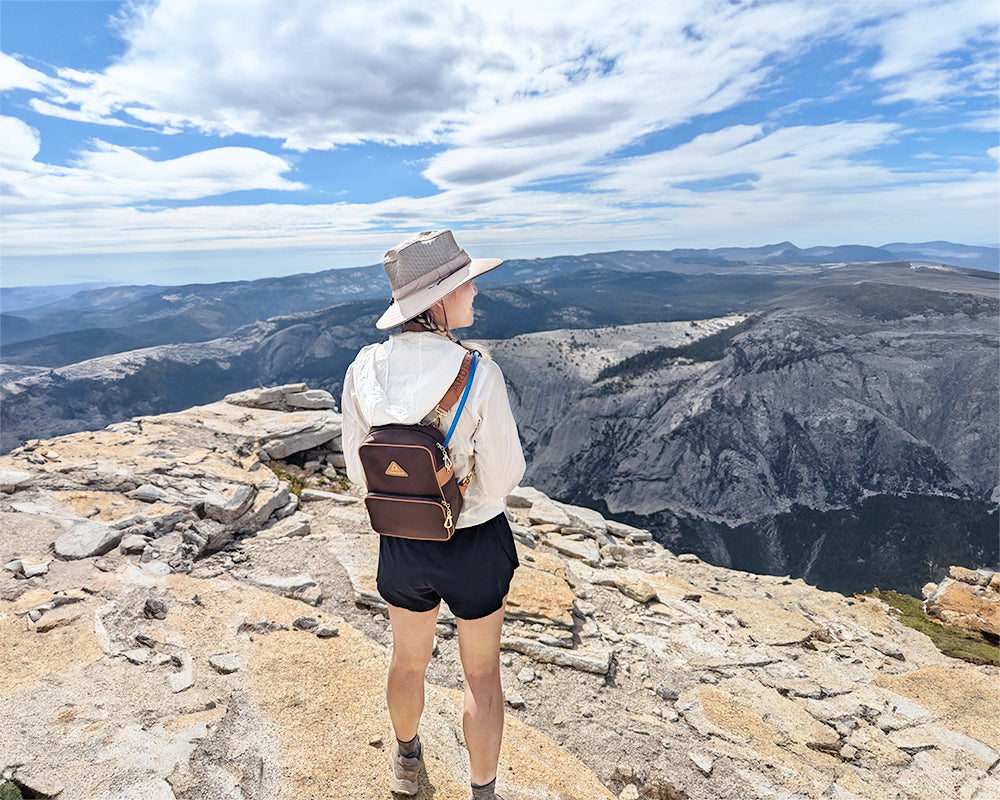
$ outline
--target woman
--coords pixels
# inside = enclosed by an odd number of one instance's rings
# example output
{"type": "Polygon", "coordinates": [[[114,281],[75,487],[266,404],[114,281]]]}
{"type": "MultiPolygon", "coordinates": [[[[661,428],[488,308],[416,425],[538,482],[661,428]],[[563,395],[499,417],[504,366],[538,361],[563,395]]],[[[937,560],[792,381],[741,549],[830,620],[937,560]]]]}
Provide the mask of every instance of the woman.
{"type": "MultiPolygon", "coordinates": [[[[409,795],[417,794],[423,755],[417,730],[424,703],[424,675],[431,656],[440,601],[444,598],[455,615],[465,684],[463,727],[470,759],[473,800],[493,800],[504,718],[499,662],[500,634],[508,588],[518,561],[505,511],[505,498],[523,476],[525,463],[499,366],[484,357],[477,366],[468,397],[449,447],[456,477],[470,478],[454,536],[447,541],[428,541],[380,536],[378,590],[388,605],[393,641],[387,688],[388,710],[397,740],[391,752],[392,791],[409,795]]],[[[395,423],[417,424],[429,414],[455,379],[468,350],[450,332],[473,324],[474,278],[502,264],[500,259],[470,259],[448,229],[417,234],[386,253],[382,261],[393,291],[392,303],[376,324],[382,330],[403,324],[403,330],[382,343],[363,348],[346,373],[342,404],[345,451],[349,478],[356,483],[365,481],[357,449],[371,426],[395,423]]],[[[455,414],[455,408],[437,424],[447,431],[455,414]]]]}

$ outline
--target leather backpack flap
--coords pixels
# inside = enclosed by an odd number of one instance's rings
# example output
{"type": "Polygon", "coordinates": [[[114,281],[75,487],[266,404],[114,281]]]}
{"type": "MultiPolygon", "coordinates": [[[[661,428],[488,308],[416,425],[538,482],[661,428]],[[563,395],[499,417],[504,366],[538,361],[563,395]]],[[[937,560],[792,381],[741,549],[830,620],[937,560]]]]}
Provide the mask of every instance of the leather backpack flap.
{"type": "Polygon", "coordinates": [[[440,444],[443,438],[437,429],[429,426],[388,425],[373,428],[360,447],[359,453],[366,475],[369,492],[415,496],[442,496],[441,487],[454,475],[449,461],[445,462],[440,444]]]}

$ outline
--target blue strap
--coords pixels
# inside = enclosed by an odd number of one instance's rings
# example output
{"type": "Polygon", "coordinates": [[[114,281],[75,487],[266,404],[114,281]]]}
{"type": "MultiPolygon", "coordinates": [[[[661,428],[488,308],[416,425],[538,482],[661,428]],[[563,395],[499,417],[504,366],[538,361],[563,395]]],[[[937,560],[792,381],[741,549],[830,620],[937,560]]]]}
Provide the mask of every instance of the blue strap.
{"type": "Polygon", "coordinates": [[[480,355],[478,351],[473,351],[473,358],[468,378],[453,420],[443,443],[446,448],[454,432],[463,409],[471,387],[477,364],[480,355]]]}

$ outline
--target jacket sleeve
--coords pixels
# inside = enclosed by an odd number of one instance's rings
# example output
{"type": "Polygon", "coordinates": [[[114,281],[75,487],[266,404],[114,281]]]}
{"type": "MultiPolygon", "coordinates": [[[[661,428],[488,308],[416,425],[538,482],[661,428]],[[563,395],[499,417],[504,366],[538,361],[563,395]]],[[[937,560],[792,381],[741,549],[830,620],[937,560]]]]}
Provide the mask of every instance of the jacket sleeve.
{"type": "Polygon", "coordinates": [[[342,421],[342,443],[348,477],[351,482],[366,487],[365,475],[358,454],[358,449],[370,426],[363,418],[360,411],[355,390],[352,363],[348,368],[345,377],[341,403],[342,421]]]}
{"type": "Polygon", "coordinates": [[[483,398],[479,413],[481,420],[474,437],[475,473],[484,491],[488,496],[504,498],[517,486],[525,471],[525,462],[515,422],[510,408],[505,384],[500,368],[494,361],[487,360],[480,363],[483,368],[483,398]]]}

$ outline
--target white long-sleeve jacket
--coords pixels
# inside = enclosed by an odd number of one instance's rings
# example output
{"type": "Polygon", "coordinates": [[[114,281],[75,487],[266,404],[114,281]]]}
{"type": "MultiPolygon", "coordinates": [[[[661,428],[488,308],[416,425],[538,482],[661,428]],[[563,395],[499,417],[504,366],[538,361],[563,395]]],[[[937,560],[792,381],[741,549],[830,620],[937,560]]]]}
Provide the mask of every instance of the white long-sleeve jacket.
{"type": "MultiPolygon", "coordinates": [[[[365,479],[357,448],[372,426],[396,423],[417,424],[436,406],[455,378],[467,350],[437,334],[426,332],[404,332],[390,337],[388,341],[363,347],[347,370],[342,397],[343,442],[348,478],[364,486],[365,479]]],[[[501,370],[494,360],[480,357],[465,407],[448,447],[458,479],[462,479],[475,467],[475,472],[467,491],[456,527],[467,527],[485,522],[504,511],[506,497],[524,475],[525,463],[501,370]]],[[[439,424],[444,433],[451,426],[457,404],[439,424]]]]}

